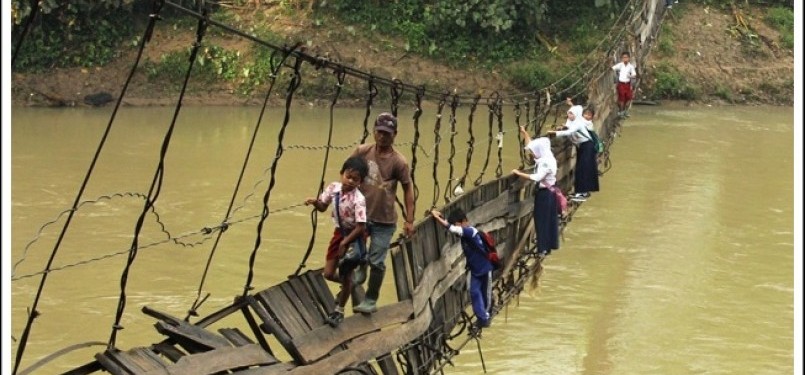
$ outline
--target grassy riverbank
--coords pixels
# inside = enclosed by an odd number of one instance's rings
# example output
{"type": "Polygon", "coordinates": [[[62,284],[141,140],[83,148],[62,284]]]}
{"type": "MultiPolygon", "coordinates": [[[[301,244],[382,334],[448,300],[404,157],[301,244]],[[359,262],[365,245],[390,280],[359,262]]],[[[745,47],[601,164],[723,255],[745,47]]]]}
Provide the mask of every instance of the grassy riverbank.
{"type": "MultiPolygon", "coordinates": [[[[212,17],[276,44],[302,42],[308,51],[381,76],[438,89],[460,88],[463,92],[522,91],[541,87],[566,73],[594,47],[619,13],[617,6],[573,10],[574,18],[567,18],[568,9],[556,8],[539,27],[539,40],[505,40],[498,43],[488,35],[477,40],[464,36],[448,35],[438,38],[428,33],[428,21],[415,11],[419,3],[402,1],[391,4],[385,13],[370,5],[359,11],[347,7],[323,6],[312,11],[283,3],[263,2],[253,6],[251,1],[217,9],[212,17]],[[388,15],[411,13],[410,17],[393,18],[388,15]]],[[[793,104],[793,13],[789,8],[753,6],[741,8],[681,3],[668,12],[662,33],[647,66],[638,67],[645,80],[636,97],[649,100],[672,99],[711,103],[738,103],[793,104]]],[[[98,53],[94,61],[88,54],[73,54],[72,60],[40,64],[48,50],[30,48],[19,60],[25,64],[13,74],[12,97],[16,105],[81,105],[85,95],[103,92],[117,95],[133,62],[143,22],[133,26],[131,35],[117,36],[115,48],[98,53]]],[[[248,105],[262,102],[268,74],[270,51],[212,28],[208,32],[185,100],[190,105],[248,105]]],[[[171,12],[160,21],[124,101],[129,105],[174,105],[187,62],[187,53],[195,38],[195,21],[171,12]]],[[[308,68],[297,96],[312,104],[328,102],[337,79],[331,74],[308,68]]],[[[347,81],[340,100],[345,104],[362,102],[366,93],[365,83],[347,81]]],[[[278,89],[273,100],[280,101],[285,89],[278,89]]],[[[279,76],[279,84],[287,83],[288,75],[279,76]]],[[[389,94],[382,89],[379,100],[389,94]]]]}

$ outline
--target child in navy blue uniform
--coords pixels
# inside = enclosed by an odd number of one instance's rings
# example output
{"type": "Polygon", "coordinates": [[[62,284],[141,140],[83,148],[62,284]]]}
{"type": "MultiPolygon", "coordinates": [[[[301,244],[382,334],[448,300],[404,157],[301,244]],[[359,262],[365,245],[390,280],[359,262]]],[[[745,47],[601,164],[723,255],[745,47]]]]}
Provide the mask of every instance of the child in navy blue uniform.
{"type": "Polygon", "coordinates": [[[493,267],[487,256],[487,250],[478,230],[469,224],[466,214],[460,209],[455,209],[448,216],[446,221],[438,210],[430,211],[435,220],[447,228],[452,233],[460,236],[462,248],[469,273],[469,292],[473,310],[477,318],[477,327],[488,327],[490,324],[491,278],[493,267]]]}

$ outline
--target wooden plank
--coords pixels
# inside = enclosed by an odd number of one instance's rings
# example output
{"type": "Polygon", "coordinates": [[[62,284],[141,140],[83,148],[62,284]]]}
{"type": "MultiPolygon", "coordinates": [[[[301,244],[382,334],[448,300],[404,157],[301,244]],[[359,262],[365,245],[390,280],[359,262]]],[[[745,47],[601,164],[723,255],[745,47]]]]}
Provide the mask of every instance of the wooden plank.
{"type": "Polygon", "coordinates": [[[235,346],[243,346],[253,344],[255,343],[241,331],[237,328],[222,328],[217,331],[228,340],[235,346]]]}
{"type": "Polygon", "coordinates": [[[231,347],[230,343],[222,337],[198,327],[185,323],[177,327],[165,322],[161,321],[154,324],[159,332],[171,338],[180,342],[185,341],[211,349],[229,347],[231,347]]]}
{"type": "MultiPolygon", "coordinates": [[[[100,363],[104,370],[114,375],[125,375],[134,374],[134,372],[124,367],[114,360],[111,356],[107,355],[111,350],[107,350],[101,353],[97,353],[94,358],[100,363]]],[[[110,349],[115,350],[117,349],[110,349]]]]}
{"type": "Polygon", "coordinates": [[[291,343],[291,337],[278,325],[276,321],[265,308],[263,303],[257,302],[259,301],[252,296],[246,296],[249,305],[263,322],[261,326],[266,333],[273,334],[283,347],[291,353],[296,354],[291,343]]]}
{"type": "MultiPolygon", "coordinates": [[[[422,253],[425,264],[431,263],[439,258],[439,250],[444,242],[439,240],[437,229],[438,224],[431,218],[424,223],[417,231],[415,235],[418,236],[422,236],[420,243],[422,253]]],[[[438,228],[439,229],[443,231],[443,229],[438,228]]]]}
{"type": "Polygon", "coordinates": [[[297,295],[304,296],[302,300],[306,305],[310,305],[309,309],[314,316],[321,317],[323,323],[331,311],[332,310],[328,310],[316,295],[316,291],[310,283],[305,275],[300,275],[289,280],[297,295]]]}
{"type": "Polygon", "coordinates": [[[295,314],[299,319],[300,323],[303,323],[302,327],[308,331],[325,323],[317,311],[309,311],[308,307],[312,307],[305,304],[297,294],[293,287],[291,286],[289,280],[280,284],[280,288],[286,296],[297,313],[295,314]]]}
{"type": "Polygon", "coordinates": [[[278,363],[271,365],[258,367],[254,367],[247,369],[237,371],[233,371],[233,374],[240,375],[280,375],[285,374],[292,368],[297,367],[292,363],[278,363]]]}
{"type": "MultiPolygon", "coordinates": [[[[267,341],[264,336],[263,332],[258,324],[251,311],[249,310],[248,305],[244,305],[241,309],[245,319],[261,347],[265,350],[270,354],[274,355],[274,354],[267,341]]],[[[253,299],[250,295],[249,298],[253,299]]],[[[256,304],[259,306],[259,303],[256,304]]]]}
{"type": "MultiPolygon", "coordinates": [[[[83,365],[63,373],[60,375],[88,375],[102,370],[103,368],[97,360],[92,361],[87,363],[83,365]]],[[[21,371],[19,374],[23,374],[21,371]]]]}
{"type": "Polygon", "coordinates": [[[386,354],[376,359],[377,363],[383,375],[398,375],[399,373],[395,362],[390,354],[386,354]]]}
{"type": "Polygon", "coordinates": [[[176,348],[172,345],[166,342],[162,342],[153,346],[153,349],[167,358],[172,362],[176,362],[183,356],[187,354],[176,348]]]}
{"type": "Polygon", "coordinates": [[[502,217],[508,215],[509,201],[508,194],[501,194],[469,212],[467,212],[467,216],[470,222],[474,225],[488,222],[498,217],[502,217]]]}
{"type": "Polygon", "coordinates": [[[325,311],[330,312],[334,310],[335,304],[335,300],[326,283],[326,281],[321,274],[321,270],[317,271],[309,271],[303,274],[302,273],[302,278],[310,288],[312,291],[314,296],[325,311]]]}
{"type": "Polygon", "coordinates": [[[225,307],[209,315],[198,321],[195,325],[203,328],[220,320],[243,308],[247,303],[242,297],[238,297],[233,304],[225,307]]]}
{"type": "Polygon", "coordinates": [[[294,277],[289,280],[290,285],[299,297],[302,302],[306,307],[308,311],[318,323],[318,325],[326,323],[324,319],[328,316],[330,311],[324,309],[323,305],[316,298],[311,287],[301,277],[294,277]]]}
{"type": "Polygon", "coordinates": [[[291,302],[277,285],[259,293],[256,297],[264,304],[264,306],[272,315],[276,317],[277,322],[284,330],[290,338],[299,336],[309,331],[309,327],[301,319],[297,313],[291,302]]]}
{"type": "MultiPolygon", "coordinates": [[[[202,353],[185,356],[180,359],[177,363],[168,368],[168,374],[183,374],[206,375],[215,374],[224,371],[251,366],[264,365],[270,365],[278,362],[275,358],[267,353],[257,344],[245,345],[247,346],[221,348],[202,353]]],[[[147,375],[151,375],[162,374],[159,372],[147,371],[142,374],[147,375]]]]}
{"type": "Polygon", "coordinates": [[[354,338],[383,328],[387,326],[404,322],[411,318],[413,311],[413,306],[410,300],[380,307],[377,312],[368,315],[358,314],[347,317],[336,329],[326,325],[317,328],[305,335],[294,339],[293,342],[305,363],[312,362],[324,356],[340,345],[354,338]]]}
{"type": "Polygon", "coordinates": [[[399,301],[410,299],[411,295],[411,287],[408,272],[408,268],[405,261],[405,257],[403,250],[400,246],[396,246],[390,249],[392,261],[392,266],[397,294],[399,301]]]}

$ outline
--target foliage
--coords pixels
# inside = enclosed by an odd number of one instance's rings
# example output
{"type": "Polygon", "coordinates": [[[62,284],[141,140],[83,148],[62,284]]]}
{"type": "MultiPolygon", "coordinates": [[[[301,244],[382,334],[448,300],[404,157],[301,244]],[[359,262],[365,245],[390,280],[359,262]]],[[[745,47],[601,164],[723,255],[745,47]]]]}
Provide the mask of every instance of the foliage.
{"type": "MultiPolygon", "coordinates": [[[[95,2],[70,2],[60,6],[52,1],[42,1],[42,14],[37,18],[20,49],[15,68],[22,70],[40,70],[52,67],[79,66],[88,67],[102,65],[116,57],[121,42],[130,36],[134,26],[130,19],[130,9],[122,7],[107,7],[106,1],[93,5],[89,4],[95,2]]],[[[15,44],[23,30],[19,23],[31,12],[27,5],[15,0],[13,13],[15,25],[12,35],[15,44]]]]}
{"type": "Polygon", "coordinates": [[[793,49],[794,47],[794,37],[793,33],[794,25],[794,14],[792,9],[778,6],[769,9],[765,18],[766,22],[780,32],[780,43],[784,48],[793,49]]]}
{"type": "Polygon", "coordinates": [[[352,24],[363,25],[369,30],[402,35],[406,41],[406,50],[443,58],[455,63],[465,63],[469,61],[500,61],[523,56],[527,46],[533,45],[533,33],[537,24],[543,17],[547,6],[546,1],[508,0],[483,1],[479,0],[443,0],[426,2],[411,0],[401,0],[389,3],[371,4],[361,0],[335,0],[326,5],[344,20],[352,24]]]}
{"type": "Polygon", "coordinates": [[[731,89],[725,85],[721,84],[720,84],[715,87],[714,91],[714,95],[728,102],[733,102],[733,94],[731,89]]]}
{"type": "Polygon", "coordinates": [[[659,52],[665,56],[669,56],[673,55],[675,51],[674,46],[675,38],[670,28],[664,24],[661,28],[657,46],[659,52]]]}
{"type": "Polygon", "coordinates": [[[672,99],[695,100],[700,96],[700,88],[696,85],[687,81],[683,75],[674,67],[668,64],[659,64],[654,71],[655,80],[653,88],[654,97],[672,99]]]}

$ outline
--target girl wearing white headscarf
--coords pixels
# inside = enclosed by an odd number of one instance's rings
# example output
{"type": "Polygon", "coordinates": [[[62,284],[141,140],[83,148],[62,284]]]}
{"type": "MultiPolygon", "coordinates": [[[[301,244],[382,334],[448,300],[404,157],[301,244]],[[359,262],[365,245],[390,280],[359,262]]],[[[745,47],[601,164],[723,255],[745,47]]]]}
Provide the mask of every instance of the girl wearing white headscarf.
{"type": "Polygon", "coordinates": [[[589,130],[593,125],[591,121],[594,114],[592,109],[588,108],[582,112],[580,106],[573,106],[568,112],[568,123],[565,130],[547,132],[549,137],[567,137],[577,148],[575,167],[574,187],[575,193],[570,199],[577,201],[584,201],[590,196],[590,192],[594,192],[599,191],[598,171],[597,162],[597,152],[589,130]]]}
{"type": "Polygon", "coordinates": [[[512,173],[523,178],[531,180],[536,183],[534,206],[533,213],[535,226],[537,233],[537,245],[538,255],[547,256],[551,251],[559,248],[559,225],[557,201],[553,192],[549,189],[556,183],[557,167],[557,162],[551,150],[551,144],[548,138],[542,137],[532,140],[525,128],[521,126],[520,130],[526,143],[525,149],[529,151],[537,164],[533,174],[527,174],[516,169],[512,173]]]}

